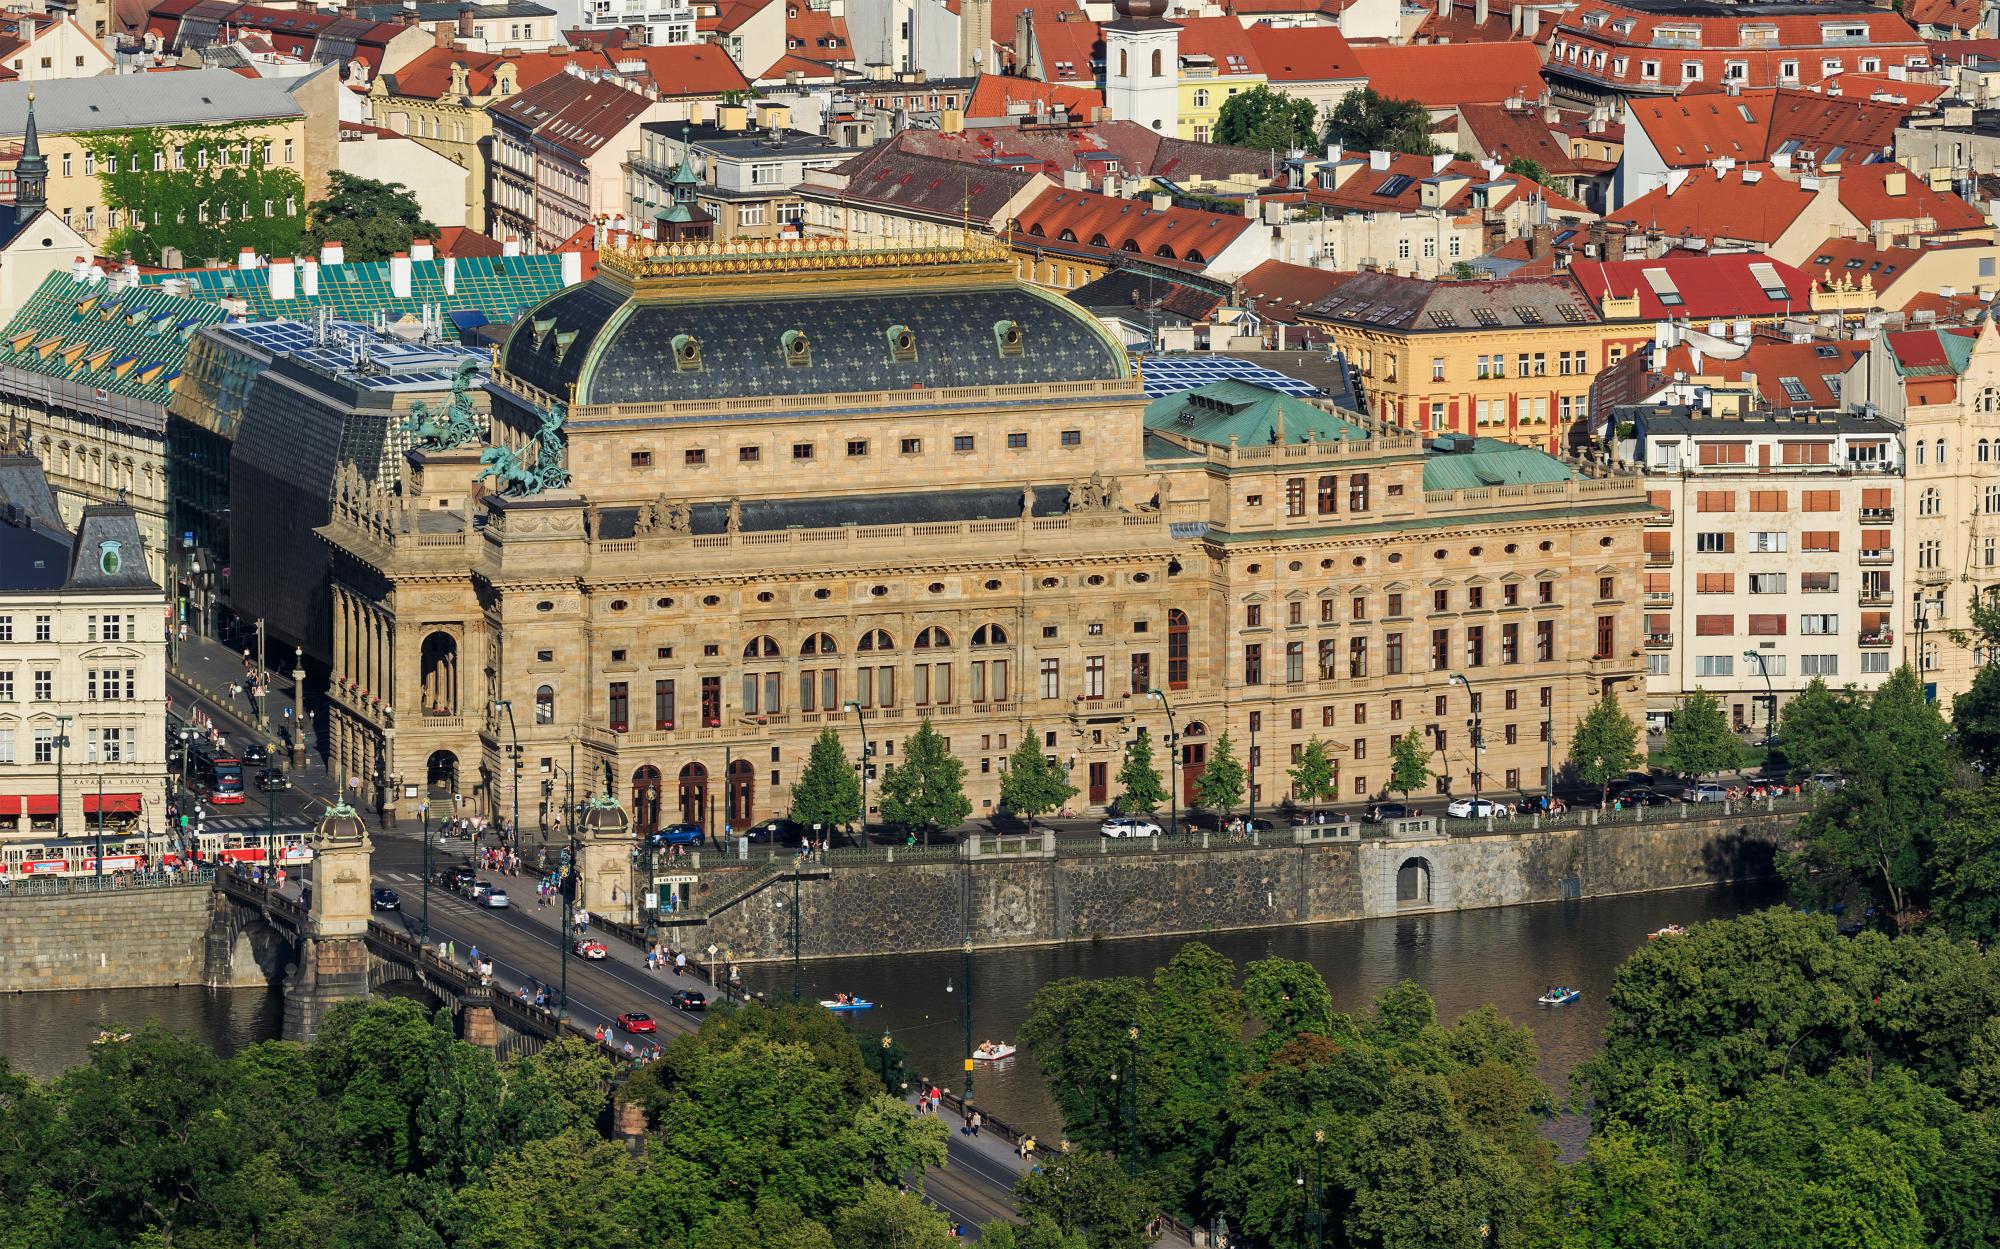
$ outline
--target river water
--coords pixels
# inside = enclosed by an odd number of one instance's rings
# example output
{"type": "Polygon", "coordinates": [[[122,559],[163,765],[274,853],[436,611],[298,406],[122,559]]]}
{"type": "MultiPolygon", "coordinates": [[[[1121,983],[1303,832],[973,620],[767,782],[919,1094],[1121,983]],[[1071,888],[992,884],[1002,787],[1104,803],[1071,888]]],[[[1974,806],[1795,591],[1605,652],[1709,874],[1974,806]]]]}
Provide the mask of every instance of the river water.
{"type": "MultiPolygon", "coordinates": [[[[1761,884],[1594,900],[1213,934],[1200,938],[1239,965],[1273,955],[1312,963],[1326,978],[1337,1010],[1358,1010],[1383,989],[1409,978],[1429,991],[1446,1021],[1489,1002],[1536,1033],[1541,1077],[1561,1096],[1571,1071],[1596,1050],[1606,1019],[1606,994],[1616,968],[1660,926],[1738,915],[1781,900],[1781,887],[1761,884]],[[1533,1000],[1554,982],[1582,988],[1582,1000],[1560,1008],[1542,1008],[1533,1000]]],[[[270,991],[163,988],[0,996],[0,1052],[18,1069],[46,1079],[83,1060],[100,1029],[154,1021],[198,1037],[225,1053],[278,1034],[281,999],[270,991]]],[[[884,1028],[909,1052],[912,1069],[957,1089],[960,1083],[962,955],[943,953],[806,962],[802,991],[815,1000],[844,990],[879,1004],[856,1019],[870,1053],[884,1028]]],[[[1058,977],[1146,976],[1173,956],[1185,938],[1150,938],[984,952],[973,957],[972,1039],[1011,1041],[1038,986],[1058,977]]],[[[1059,1128],[1060,1117],[1033,1064],[1023,1057],[980,1066],[974,1092],[989,1114],[1046,1134],[1059,1128]]],[[[779,998],[792,992],[789,963],[746,969],[749,984],[779,998]]],[[[1561,1139],[1582,1134],[1575,1121],[1555,1133],[1561,1139]]]]}

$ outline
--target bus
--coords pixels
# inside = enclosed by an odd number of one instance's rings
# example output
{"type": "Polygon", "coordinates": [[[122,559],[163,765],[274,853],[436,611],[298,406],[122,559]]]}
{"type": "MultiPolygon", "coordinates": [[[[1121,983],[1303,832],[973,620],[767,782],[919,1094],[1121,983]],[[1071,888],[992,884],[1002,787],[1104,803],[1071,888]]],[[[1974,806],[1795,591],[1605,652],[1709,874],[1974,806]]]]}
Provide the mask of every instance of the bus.
{"type": "Polygon", "coordinates": [[[241,804],[245,801],[243,765],[239,757],[218,752],[204,745],[191,745],[187,763],[191,788],[215,806],[241,804]]]}

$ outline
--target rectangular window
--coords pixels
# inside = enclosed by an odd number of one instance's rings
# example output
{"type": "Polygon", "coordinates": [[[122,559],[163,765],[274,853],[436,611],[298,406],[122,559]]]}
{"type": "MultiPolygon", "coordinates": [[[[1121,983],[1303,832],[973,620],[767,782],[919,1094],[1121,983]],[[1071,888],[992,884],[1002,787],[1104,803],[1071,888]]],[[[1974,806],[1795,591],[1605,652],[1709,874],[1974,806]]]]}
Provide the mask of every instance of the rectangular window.
{"type": "Polygon", "coordinates": [[[1246,685],[1258,685],[1263,683],[1262,645],[1258,644],[1249,644],[1244,647],[1243,670],[1243,680],[1246,685]]]}
{"type": "Polygon", "coordinates": [[[1753,531],[1750,535],[1749,551],[1756,553],[1785,553],[1788,549],[1788,533],[1781,531],[1753,531]]]}
{"type": "Polygon", "coordinates": [[[1142,696],[1152,688],[1150,673],[1150,654],[1146,652],[1135,652],[1130,657],[1130,680],[1129,693],[1136,696],[1142,696]]]}
{"type": "Polygon", "coordinates": [[[1891,671],[1891,654],[1887,651],[1864,651],[1860,657],[1860,669],[1863,674],[1885,674],[1891,671]]]}
{"type": "Polygon", "coordinates": [[[1364,512],[1369,510],[1369,475],[1365,473],[1351,474],[1349,480],[1349,496],[1348,507],[1350,512],[1364,512]]]}
{"type": "Polygon", "coordinates": [[[722,709],[721,676],[703,676],[701,687],[701,717],[702,727],[712,728],[721,726],[722,709]]]}
{"type": "Polygon", "coordinates": [[[1615,651],[1616,643],[1616,616],[1602,615],[1596,619],[1596,648],[1593,658],[1602,659],[1611,658],[1615,651]]]}
{"type": "Polygon", "coordinates": [[[1392,675],[1403,673],[1405,669],[1404,646],[1404,635],[1400,633],[1392,633],[1385,636],[1385,672],[1392,675]]]}
{"type": "Polygon", "coordinates": [[[1834,553],[1840,549],[1838,531],[1808,531],[1802,533],[1801,550],[1807,553],[1834,553]]]}
{"type": "Polygon", "coordinates": [[[1451,638],[1449,629],[1433,629],[1431,635],[1431,670],[1436,671],[1448,670],[1451,664],[1451,638]]]}
{"type": "Polygon", "coordinates": [[[1735,509],[1736,491],[1703,490],[1697,492],[1697,512],[1731,512],[1735,509]]]}
{"type": "Polygon", "coordinates": [[[1518,623],[1508,623],[1501,626],[1501,648],[1500,663],[1508,665],[1519,663],[1520,639],[1520,627],[1518,623]]]}
{"type": "Polygon", "coordinates": [[[811,461],[814,457],[814,443],[797,443],[792,446],[792,455],[795,462],[811,461]]]}
{"type": "Polygon", "coordinates": [[[51,701],[53,697],[53,670],[42,669],[33,671],[33,696],[35,701],[42,702],[51,701]]]}
{"type": "Polygon", "coordinates": [[[1734,675],[1734,655],[1706,655],[1696,657],[1696,677],[1730,677],[1734,675]]]}
{"type": "MultiPolygon", "coordinates": [[[[1349,642],[1349,670],[1350,678],[1364,677],[1368,675],[1368,641],[1364,638],[1351,638],[1349,642]]],[[[1398,643],[1400,646],[1400,635],[1398,635],[1398,643]]]]}
{"type": "Polygon", "coordinates": [[[1730,614],[1699,614],[1696,618],[1696,636],[1727,636],[1734,634],[1734,617],[1730,614]]]}
{"type": "Polygon", "coordinates": [[[1782,594],[1786,592],[1786,573],[1756,573],[1750,575],[1748,581],[1749,593],[1754,595],[1767,594],[1782,594]]]}
{"type": "Polygon", "coordinates": [[[1807,654],[1801,656],[1801,675],[1809,677],[1814,676],[1829,677],[1838,676],[1838,656],[1833,654],[1807,654]]]}
{"type": "Polygon", "coordinates": [[[1465,656],[1467,667],[1483,667],[1485,659],[1485,626],[1469,626],[1466,630],[1465,656]]]}
{"type": "Polygon", "coordinates": [[[1701,594],[1725,594],[1734,592],[1735,575],[1731,573],[1699,573],[1696,579],[1696,593],[1701,594]]]}
{"type": "Polygon", "coordinates": [[[1041,687],[1041,698],[1046,699],[1057,699],[1061,698],[1060,661],[1055,658],[1043,658],[1040,663],[1041,687]]]}
{"type": "Polygon", "coordinates": [[[1062,447],[1072,448],[1081,446],[1082,439],[1081,430],[1065,430],[1060,432],[1059,442],[1062,447]]]}
{"type": "Polygon", "coordinates": [[[1290,642],[1286,644],[1285,660],[1286,658],[1285,679],[1287,683],[1301,683],[1305,678],[1305,654],[1303,642],[1290,642]]]}
{"type": "Polygon", "coordinates": [[[867,457],[869,450],[869,442],[864,439],[851,439],[846,442],[846,453],[849,458],[856,458],[867,457]]]}
{"type": "Polygon", "coordinates": [[[1536,621],[1536,662],[1544,663],[1553,661],[1555,657],[1555,623],[1549,620],[1536,621]]]}
{"type": "Polygon", "coordinates": [[[1304,478],[1289,478],[1285,486],[1286,511],[1287,517],[1300,517],[1306,515],[1306,484],[1304,478]]]}
{"type": "Polygon", "coordinates": [[[1839,631],[1839,616],[1832,614],[1805,614],[1800,616],[1800,634],[1815,636],[1824,636],[1837,635],[1839,631]]]}
{"type": "Polygon", "coordinates": [[[1085,657],[1083,698],[1101,700],[1105,692],[1105,659],[1102,655],[1085,657]]]}
{"type": "Polygon", "coordinates": [[[1751,490],[1750,495],[1750,511],[1755,512],[1783,512],[1788,510],[1788,492],[1783,490],[1751,490]]]}
{"type": "Polygon", "coordinates": [[[628,682],[610,682],[608,689],[608,727],[614,732],[628,732],[629,722],[629,691],[628,682]]]}
{"type": "Polygon", "coordinates": [[[1807,512],[1833,512],[1839,510],[1839,495],[1837,491],[1827,490],[1809,490],[1801,492],[1801,510],[1807,512]]]}
{"type": "Polygon", "coordinates": [[[1029,445],[1028,434],[1024,432],[1012,432],[1007,435],[1007,449],[1026,449],[1029,445]]]}
{"type": "Polygon", "coordinates": [[[675,681],[669,680],[655,680],[655,721],[657,730],[672,730],[675,726],[675,681]]]}
{"type": "Polygon", "coordinates": [[[1747,633],[1751,636],[1783,636],[1787,632],[1785,615],[1777,613],[1751,613],[1747,618],[1747,633]]]}

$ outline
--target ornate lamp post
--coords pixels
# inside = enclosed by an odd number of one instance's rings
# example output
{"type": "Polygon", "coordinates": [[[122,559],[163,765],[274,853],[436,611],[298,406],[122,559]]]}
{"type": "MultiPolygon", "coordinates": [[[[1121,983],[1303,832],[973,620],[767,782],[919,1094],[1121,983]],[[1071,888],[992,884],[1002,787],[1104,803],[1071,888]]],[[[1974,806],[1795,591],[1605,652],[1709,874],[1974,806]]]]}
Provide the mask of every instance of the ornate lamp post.
{"type": "Polygon", "coordinates": [[[1167,746],[1167,786],[1170,798],[1170,836],[1177,835],[1178,778],[1175,774],[1178,763],[1177,729],[1174,714],[1166,694],[1158,688],[1150,688],[1146,695],[1161,702],[1169,723],[1169,730],[1167,746]]]}

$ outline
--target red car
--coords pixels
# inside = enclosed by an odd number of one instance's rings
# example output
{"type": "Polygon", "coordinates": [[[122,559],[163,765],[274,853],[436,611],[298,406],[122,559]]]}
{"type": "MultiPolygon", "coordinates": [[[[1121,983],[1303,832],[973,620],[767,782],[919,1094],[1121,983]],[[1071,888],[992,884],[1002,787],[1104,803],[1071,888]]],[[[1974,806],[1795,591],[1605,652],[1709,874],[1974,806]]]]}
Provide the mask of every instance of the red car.
{"type": "Polygon", "coordinates": [[[596,961],[605,960],[608,956],[608,949],[603,943],[587,939],[576,941],[572,948],[572,953],[587,960],[596,961]]]}
{"type": "Polygon", "coordinates": [[[618,1028],[629,1033],[638,1034],[650,1034],[657,1031],[654,1019],[646,1012],[627,1012],[616,1017],[615,1023],[618,1028]]]}

